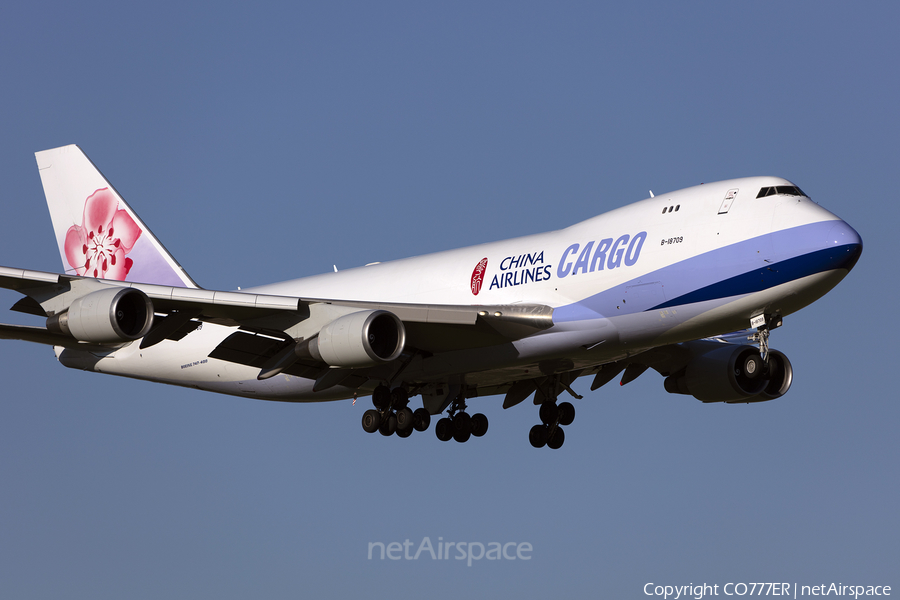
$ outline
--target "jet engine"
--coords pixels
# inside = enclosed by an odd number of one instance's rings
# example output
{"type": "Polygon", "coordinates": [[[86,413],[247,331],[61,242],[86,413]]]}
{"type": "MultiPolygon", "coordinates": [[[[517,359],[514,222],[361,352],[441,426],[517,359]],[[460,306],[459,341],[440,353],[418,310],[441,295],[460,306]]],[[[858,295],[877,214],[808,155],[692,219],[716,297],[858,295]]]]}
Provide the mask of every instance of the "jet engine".
{"type": "Polygon", "coordinates": [[[79,341],[108,344],[125,342],[141,338],[149,331],[152,325],[154,312],[152,302],[142,291],[132,288],[111,287],[111,288],[93,292],[78,298],[64,312],[51,316],[47,321],[47,327],[50,331],[70,335],[79,341]]]}
{"type": "Polygon", "coordinates": [[[369,367],[392,361],[399,357],[405,345],[405,329],[402,322],[397,316],[390,312],[382,310],[364,310],[340,317],[322,328],[317,337],[310,340],[307,349],[312,357],[334,367],[353,368],[369,367]]]}
{"type": "Polygon", "coordinates": [[[764,363],[756,347],[744,345],[738,346],[729,345],[719,347],[694,357],[683,370],[665,379],[665,390],[671,393],[689,394],[704,402],[748,403],[775,399],[787,392],[792,382],[792,365],[785,355],[777,351],[770,351],[768,361],[764,363]]]}

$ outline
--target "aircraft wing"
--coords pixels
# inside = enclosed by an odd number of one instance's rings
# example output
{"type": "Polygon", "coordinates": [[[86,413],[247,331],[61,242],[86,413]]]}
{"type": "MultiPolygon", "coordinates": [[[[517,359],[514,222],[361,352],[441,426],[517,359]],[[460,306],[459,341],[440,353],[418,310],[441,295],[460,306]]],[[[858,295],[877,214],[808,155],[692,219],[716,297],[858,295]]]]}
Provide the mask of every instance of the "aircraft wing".
{"type": "Polygon", "coordinates": [[[43,327],[25,326],[0,324],[0,339],[6,339],[27,341],[56,346],[61,346],[69,348],[83,348],[83,344],[77,340],[69,336],[62,334],[52,332],[43,327]]]}
{"type": "MultiPolygon", "coordinates": [[[[142,341],[143,348],[166,339],[181,339],[202,322],[238,327],[252,335],[261,334],[283,339],[311,337],[330,319],[356,311],[383,310],[394,314],[407,327],[407,345],[430,352],[491,345],[523,338],[552,326],[552,308],[544,305],[451,305],[388,303],[333,299],[303,298],[127,282],[0,267],[0,287],[17,291],[27,296],[12,306],[13,310],[48,317],[64,312],[74,300],[94,292],[114,288],[131,288],[139,290],[151,300],[155,315],[154,324],[142,341]]],[[[0,336],[56,345],[71,345],[71,339],[61,344],[62,336],[42,328],[21,328],[3,325],[0,336]]]]}

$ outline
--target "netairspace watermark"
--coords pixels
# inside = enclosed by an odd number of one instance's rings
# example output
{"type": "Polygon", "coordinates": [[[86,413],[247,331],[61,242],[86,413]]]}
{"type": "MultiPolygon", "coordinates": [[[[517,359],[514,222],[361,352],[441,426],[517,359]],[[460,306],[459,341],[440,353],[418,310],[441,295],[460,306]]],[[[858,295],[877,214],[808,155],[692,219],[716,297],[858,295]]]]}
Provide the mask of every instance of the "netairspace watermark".
{"type": "Polygon", "coordinates": [[[478,542],[444,542],[441,536],[434,545],[429,537],[424,537],[413,553],[412,549],[415,544],[407,538],[404,543],[392,542],[386,544],[382,542],[368,542],[368,560],[376,559],[381,560],[417,560],[421,559],[442,560],[451,560],[451,554],[454,560],[467,560],[467,566],[471,567],[473,561],[486,560],[531,560],[533,548],[529,542],[490,542],[486,543],[478,542]]]}
{"type": "Polygon", "coordinates": [[[662,585],[648,582],[643,588],[644,594],[648,596],[658,596],[666,600],[675,600],[691,598],[699,600],[707,596],[786,596],[795,598],[809,596],[840,596],[857,598],[868,596],[891,596],[891,586],[877,585],[846,585],[839,583],[812,585],[799,585],[795,583],[728,583],[724,585],[714,584],[662,585]]]}

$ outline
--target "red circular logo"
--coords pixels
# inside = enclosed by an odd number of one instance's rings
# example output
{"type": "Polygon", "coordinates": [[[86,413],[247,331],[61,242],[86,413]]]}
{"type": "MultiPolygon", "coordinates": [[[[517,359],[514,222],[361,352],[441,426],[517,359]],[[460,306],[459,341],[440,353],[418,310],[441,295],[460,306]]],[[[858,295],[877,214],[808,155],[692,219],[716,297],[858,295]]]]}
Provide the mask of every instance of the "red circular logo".
{"type": "Polygon", "coordinates": [[[481,289],[488,261],[488,257],[484,257],[476,266],[471,277],[471,290],[474,295],[478,295],[481,289]]]}

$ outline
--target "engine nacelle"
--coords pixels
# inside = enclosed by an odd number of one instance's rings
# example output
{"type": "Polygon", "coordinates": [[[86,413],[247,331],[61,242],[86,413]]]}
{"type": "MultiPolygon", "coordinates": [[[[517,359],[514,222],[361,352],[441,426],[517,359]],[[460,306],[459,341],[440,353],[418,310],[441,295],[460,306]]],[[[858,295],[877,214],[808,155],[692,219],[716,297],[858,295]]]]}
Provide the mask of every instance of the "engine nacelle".
{"type": "Polygon", "coordinates": [[[138,339],[146,335],[152,326],[154,313],[152,302],[142,291],[132,288],[112,287],[108,289],[93,292],[76,299],[67,310],[51,317],[47,321],[47,328],[52,331],[69,335],[80,341],[98,343],[118,343],[138,339]]]}
{"type": "MultiPolygon", "coordinates": [[[[742,346],[725,345],[695,357],[688,364],[683,373],[668,377],[665,381],[665,389],[671,393],[678,393],[691,395],[704,402],[743,402],[763,400],[753,398],[768,391],[771,383],[774,393],[780,385],[768,379],[759,357],[759,350],[752,346],[742,346]]],[[[790,370],[790,364],[782,353],[776,353],[782,357],[790,370]]],[[[765,400],[772,399],[784,393],[786,389],[765,400]]],[[[786,385],[790,387],[790,377],[786,385]]]]}
{"type": "Polygon", "coordinates": [[[382,310],[365,310],[346,315],[333,321],[321,329],[317,337],[309,341],[309,353],[315,358],[335,367],[354,368],[369,367],[392,361],[399,357],[405,345],[405,329],[402,322],[397,316],[390,312],[382,310]]]}

